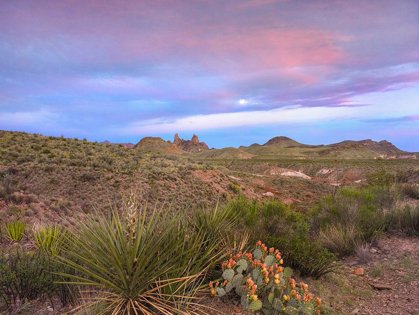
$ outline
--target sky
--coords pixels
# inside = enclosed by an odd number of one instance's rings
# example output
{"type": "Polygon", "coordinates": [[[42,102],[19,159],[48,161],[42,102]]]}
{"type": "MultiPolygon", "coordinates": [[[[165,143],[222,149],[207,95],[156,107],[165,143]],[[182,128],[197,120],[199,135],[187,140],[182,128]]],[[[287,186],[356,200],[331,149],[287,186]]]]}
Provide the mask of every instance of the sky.
{"type": "Polygon", "coordinates": [[[58,136],[85,138],[91,141],[138,142],[142,137],[155,136],[172,141],[175,133],[186,140],[197,134],[200,140],[215,148],[263,143],[276,136],[286,136],[305,144],[326,144],[349,140],[387,140],[406,151],[419,152],[419,0],[225,0],[221,1],[197,0],[0,0],[0,129],[58,136]]]}

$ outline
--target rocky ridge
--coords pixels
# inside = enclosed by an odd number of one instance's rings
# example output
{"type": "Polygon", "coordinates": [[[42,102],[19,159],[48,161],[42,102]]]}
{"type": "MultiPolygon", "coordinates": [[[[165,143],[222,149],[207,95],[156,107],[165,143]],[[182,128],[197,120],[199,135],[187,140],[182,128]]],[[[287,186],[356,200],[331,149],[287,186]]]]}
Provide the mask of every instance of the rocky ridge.
{"type": "Polygon", "coordinates": [[[209,148],[205,142],[200,142],[198,137],[194,134],[191,140],[187,140],[181,139],[177,133],[176,133],[174,137],[174,139],[173,143],[183,150],[189,152],[195,153],[204,151],[209,150],[209,148]]]}

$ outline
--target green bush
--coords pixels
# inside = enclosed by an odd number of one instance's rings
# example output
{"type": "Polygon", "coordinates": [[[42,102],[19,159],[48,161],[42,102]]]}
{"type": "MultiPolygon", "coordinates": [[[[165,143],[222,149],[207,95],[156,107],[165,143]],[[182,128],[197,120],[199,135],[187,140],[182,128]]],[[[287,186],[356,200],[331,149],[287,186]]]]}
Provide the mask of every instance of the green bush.
{"type": "Polygon", "coordinates": [[[388,196],[386,188],[374,187],[367,189],[357,189],[349,187],[345,187],[340,189],[334,198],[328,197],[324,198],[314,212],[314,227],[321,230],[323,233],[331,232],[330,237],[337,236],[344,236],[350,233],[350,235],[360,233],[361,240],[365,242],[369,242],[379,234],[385,228],[384,213],[387,209],[392,207],[394,200],[392,196],[388,196]],[[329,227],[339,227],[334,229],[329,227]]]}
{"type": "Polygon", "coordinates": [[[386,229],[390,231],[395,230],[400,230],[410,234],[419,234],[419,206],[414,206],[406,204],[408,205],[395,207],[395,208],[385,214],[386,229]]]}
{"type": "Polygon", "coordinates": [[[384,169],[383,169],[379,172],[378,172],[367,174],[367,183],[372,186],[381,186],[379,187],[385,186],[389,186],[395,183],[395,175],[391,173],[389,173],[384,169]]]}
{"type": "Polygon", "coordinates": [[[282,255],[291,268],[298,270],[302,276],[311,276],[317,279],[326,274],[334,270],[337,266],[336,262],[337,258],[335,254],[331,253],[328,249],[324,248],[319,240],[314,240],[309,236],[307,224],[294,230],[291,235],[276,237],[272,237],[272,236],[264,238],[265,242],[276,248],[280,248],[282,255]]]}
{"type": "Polygon", "coordinates": [[[57,272],[64,272],[63,267],[55,261],[51,259],[41,251],[24,251],[19,245],[15,245],[0,252],[0,302],[0,310],[5,311],[18,301],[47,298],[52,301],[52,298],[58,296],[64,305],[70,301],[72,294],[67,285],[57,283],[64,279],[54,273],[57,272]]]}
{"type": "Polygon", "coordinates": [[[235,211],[244,222],[247,227],[252,231],[251,242],[258,238],[281,249],[291,267],[297,269],[303,275],[309,275],[317,278],[333,270],[336,256],[323,247],[319,241],[314,240],[314,237],[309,234],[310,227],[308,219],[305,215],[292,210],[289,205],[287,205],[274,199],[260,202],[247,199],[242,195],[228,201],[226,207],[235,211]]]}
{"type": "Polygon", "coordinates": [[[398,185],[398,187],[403,195],[414,199],[419,199],[419,185],[417,184],[409,183],[406,183],[398,185]]]}

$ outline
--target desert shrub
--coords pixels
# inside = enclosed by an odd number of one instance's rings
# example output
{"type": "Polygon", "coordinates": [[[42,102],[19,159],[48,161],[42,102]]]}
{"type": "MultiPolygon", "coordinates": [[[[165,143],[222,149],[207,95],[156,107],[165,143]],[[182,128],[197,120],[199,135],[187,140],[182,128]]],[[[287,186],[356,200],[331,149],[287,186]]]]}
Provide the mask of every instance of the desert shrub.
{"type": "Polygon", "coordinates": [[[7,202],[11,200],[13,193],[19,190],[18,182],[13,176],[14,172],[13,171],[10,173],[8,172],[4,173],[0,173],[0,198],[4,199],[7,202]]]}
{"type": "Polygon", "coordinates": [[[317,298],[315,300],[313,294],[308,293],[308,285],[302,283],[297,286],[296,282],[292,277],[292,269],[282,267],[283,262],[280,252],[272,247],[268,250],[266,246],[259,241],[256,244],[255,250],[251,253],[240,253],[226,261],[222,264],[223,278],[221,282],[209,283],[211,295],[221,297],[234,290],[236,294],[241,297],[241,304],[244,309],[251,311],[257,311],[262,310],[264,314],[270,315],[277,314],[320,314],[321,299],[317,298]]]}
{"type": "Polygon", "coordinates": [[[415,199],[419,199],[419,186],[418,184],[410,183],[405,183],[398,185],[399,190],[401,191],[402,195],[415,199]]]}
{"type": "Polygon", "coordinates": [[[58,296],[64,305],[71,299],[72,293],[67,285],[57,283],[64,279],[54,273],[64,271],[62,266],[40,251],[24,251],[20,246],[16,245],[2,251],[0,257],[0,302],[0,310],[5,311],[18,301],[31,300],[41,298],[48,298],[53,303],[52,297],[58,296]]]}
{"type": "Polygon", "coordinates": [[[419,233],[419,206],[414,206],[407,204],[403,206],[398,206],[394,207],[391,211],[386,212],[384,216],[387,230],[400,230],[410,234],[415,234],[419,233]]]}
{"type": "Polygon", "coordinates": [[[389,197],[386,188],[374,187],[367,189],[357,189],[349,187],[344,187],[338,191],[335,198],[327,197],[322,200],[313,214],[314,220],[313,226],[316,230],[320,230],[320,239],[326,247],[342,255],[352,253],[359,242],[371,242],[385,227],[384,213],[393,206],[395,199],[390,195],[389,197]],[[342,244],[347,241],[347,245],[342,244]]]}
{"type": "Polygon", "coordinates": [[[356,226],[339,223],[336,223],[325,227],[320,231],[319,236],[319,240],[322,246],[337,254],[342,257],[342,256],[349,255],[355,252],[356,248],[365,242],[362,234],[356,226]]]}
{"type": "Polygon", "coordinates": [[[366,174],[367,179],[367,183],[372,186],[389,186],[393,184],[394,184],[396,178],[394,174],[388,172],[384,169],[380,170],[382,171],[366,174]]]}
{"type": "Polygon", "coordinates": [[[7,234],[10,241],[20,241],[24,236],[25,235],[26,223],[25,223],[21,221],[11,221],[13,222],[6,223],[5,228],[7,234]]]}
{"type": "Polygon", "coordinates": [[[254,228],[259,218],[258,213],[259,203],[255,201],[247,199],[245,195],[242,194],[238,196],[229,200],[225,207],[238,214],[238,215],[244,222],[246,226],[250,228],[254,228]]]}
{"type": "Polygon", "coordinates": [[[366,263],[370,262],[373,258],[373,254],[370,251],[370,246],[367,244],[361,244],[363,245],[359,245],[355,250],[355,253],[358,258],[362,263],[366,263]]]}
{"type": "Polygon", "coordinates": [[[310,228],[308,217],[291,209],[290,206],[276,200],[272,199],[260,202],[246,199],[243,195],[228,201],[227,207],[238,213],[240,218],[244,221],[245,225],[252,231],[251,241],[255,241],[256,238],[260,238],[266,243],[272,244],[276,247],[281,249],[291,267],[297,269],[302,275],[310,275],[317,278],[333,270],[333,263],[336,259],[336,256],[323,247],[319,241],[315,241],[309,232],[310,228]]]}
{"type": "Polygon", "coordinates": [[[186,314],[185,307],[198,304],[190,303],[190,298],[194,296],[203,280],[203,276],[216,252],[219,243],[212,243],[205,238],[206,232],[200,229],[195,231],[187,226],[187,221],[178,213],[169,215],[170,211],[154,209],[151,213],[146,207],[139,207],[134,204],[128,204],[122,216],[114,212],[110,218],[100,215],[87,216],[78,222],[78,228],[68,232],[72,245],[65,252],[66,256],[60,258],[63,264],[77,271],[78,276],[66,275],[73,278],[72,283],[96,287],[101,290],[101,296],[91,303],[86,304],[86,307],[94,307],[102,303],[105,313],[120,314],[153,314],[159,311],[168,314],[186,314]]]}
{"type": "Polygon", "coordinates": [[[237,194],[241,191],[241,189],[238,185],[234,184],[230,184],[228,187],[230,190],[237,194]]]}
{"type": "Polygon", "coordinates": [[[334,270],[337,266],[336,262],[337,257],[326,248],[322,244],[319,240],[315,240],[309,236],[308,225],[303,225],[292,231],[291,235],[275,237],[270,236],[265,238],[266,242],[276,248],[281,248],[282,255],[290,267],[298,270],[302,276],[311,276],[317,279],[326,274],[334,270]]]}

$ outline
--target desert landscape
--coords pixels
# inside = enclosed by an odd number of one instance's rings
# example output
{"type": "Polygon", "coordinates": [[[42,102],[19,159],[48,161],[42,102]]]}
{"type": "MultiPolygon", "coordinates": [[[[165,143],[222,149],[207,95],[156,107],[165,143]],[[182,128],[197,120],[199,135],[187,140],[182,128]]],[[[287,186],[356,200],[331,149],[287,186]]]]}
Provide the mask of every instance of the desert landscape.
{"type": "Polygon", "coordinates": [[[217,1],[195,0],[0,0],[0,315],[419,315],[419,2],[414,0],[239,0],[217,1]]]}
{"type": "MultiPolygon", "coordinates": [[[[1,295],[3,312],[19,314],[63,314],[94,300],[94,296],[116,291],[91,274],[84,274],[74,263],[81,248],[71,248],[70,237],[82,237],[77,233],[94,233],[90,229],[98,219],[103,225],[112,213],[119,216],[123,236],[144,214],[148,221],[153,211],[178,222],[185,220],[184,233],[194,233],[189,224],[205,235],[205,250],[211,242],[211,252],[202,254],[206,261],[198,260],[187,276],[196,276],[181,293],[198,300],[167,301],[175,309],[178,302],[184,306],[178,312],[199,312],[211,314],[246,314],[250,306],[230,293],[220,298],[210,296],[209,282],[223,281],[221,262],[241,251],[250,250],[257,240],[279,249],[285,267],[291,267],[298,282],[308,283],[311,291],[322,299],[321,314],[418,314],[418,295],[419,167],[415,153],[404,152],[386,141],[347,141],[330,145],[305,145],[285,137],[276,137],[263,144],[254,144],[248,147],[211,149],[195,135],[191,140],[182,140],[177,133],[172,142],[156,137],[145,137],[134,145],[45,136],[20,132],[0,131],[0,179],[0,212],[2,260],[2,284],[1,295]],[[35,266],[28,261],[29,257],[43,262],[35,266]],[[57,284],[61,281],[80,284],[57,284]],[[90,281],[93,288],[84,288],[90,281]],[[20,272],[9,268],[23,268],[20,272]]],[[[155,312],[160,309],[150,301],[149,311],[155,312]]],[[[157,285],[150,282],[144,293],[157,285]]],[[[105,306],[97,303],[91,312],[105,306]]]]}

